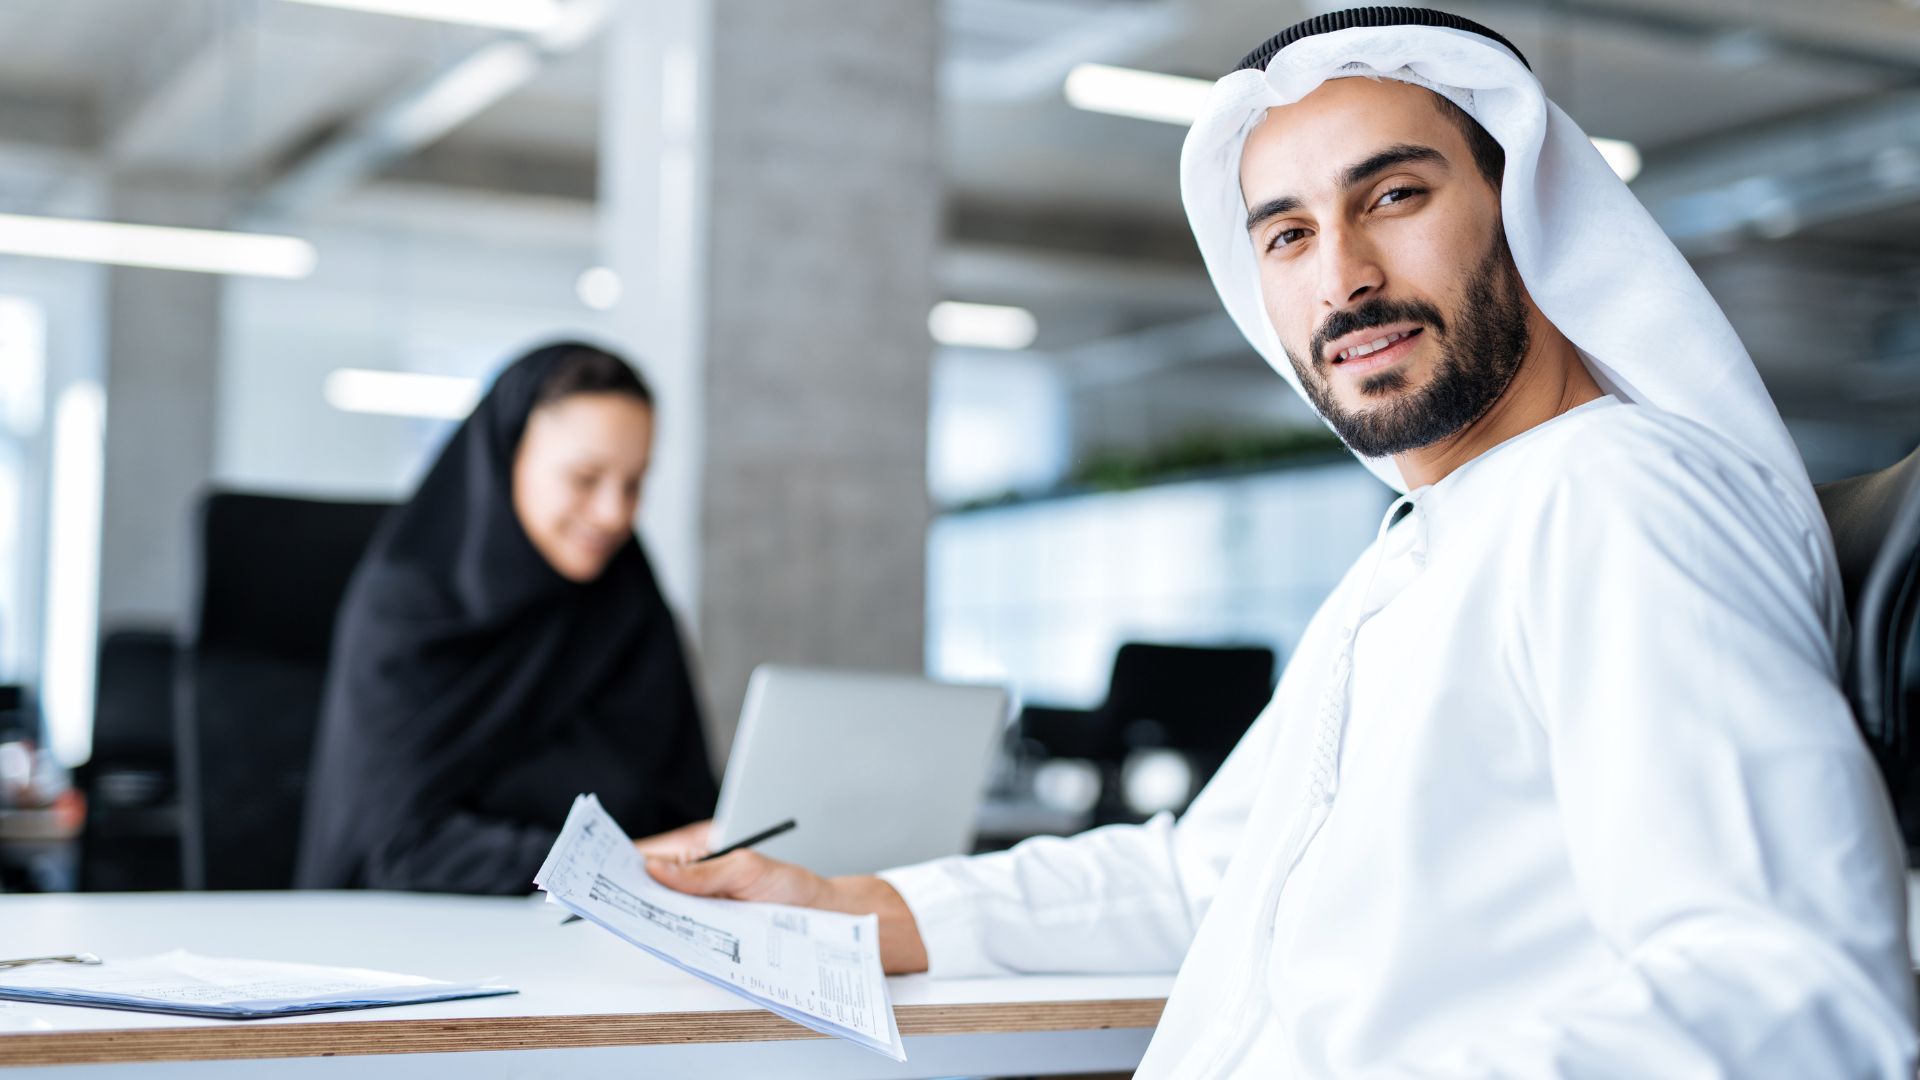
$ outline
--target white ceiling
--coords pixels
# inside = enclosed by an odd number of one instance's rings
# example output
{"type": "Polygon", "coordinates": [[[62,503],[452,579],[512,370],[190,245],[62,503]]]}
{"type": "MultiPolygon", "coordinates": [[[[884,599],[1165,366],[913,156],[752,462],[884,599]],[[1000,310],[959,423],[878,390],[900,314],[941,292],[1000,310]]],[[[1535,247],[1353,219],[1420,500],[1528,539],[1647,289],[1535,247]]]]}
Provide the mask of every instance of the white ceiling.
{"type": "MultiPolygon", "coordinates": [[[[33,43],[0,55],[0,95],[85,101],[98,139],[119,138],[122,157],[137,167],[257,174],[487,39],[486,31],[268,0],[12,0],[0,6],[0,41],[33,43]],[[145,132],[123,130],[136,118],[150,122],[145,132]]],[[[946,0],[951,96],[945,113],[951,190],[960,200],[1087,213],[1143,214],[1177,225],[1173,178],[1181,132],[1169,126],[1081,113],[1063,103],[1057,77],[1071,59],[1102,60],[1212,78],[1273,31],[1330,5],[1287,0],[946,0]]],[[[1499,29],[1527,53],[1555,98],[1592,132],[1636,141],[1653,154],[1709,135],[1835,104],[1920,78],[1920,9],[1899,0],[1697,0],[1469,0],[1449,6],[1499,29]],[[1756,41],[1754,31],[1778,35],[1778,45],[1756,41]]],[[[448,137],[447,145],[591,161],[598,133],[599,53],[590,46],[552,61],[534,80],[448,137]]]]}
{"type": "MultiPolygon", "coordinates": [[[[1100,61],[1213,78],[1278,29],[1341,4],[1317,0],[899,0],[942,4],[946,29],[943,118],[948,185],[957,224],[1004,218],[1003,234],[1046,234],[1051,223],[1072,222],[1073,250],[1013,265],[1006,245],[955,245],[952,274],[984,291],[996,282],[1084,285],[1032,290],[1052,347],[1065,347],[1215,310],[1184,234],[1176,181],[1180,128],[1072,110],[1059,90],[1071,62],[1100,61]]],[[[0,0],[0,175],[0,210],[43,210],[78,156],[122,170],[183,174],[241,193],[272,180],[352,124],[495,39],[492,32],[267,0],[0,0]]],[[[1592,133],[1635,141],[1646,151],[1649,171],[1697,156],[1731,132],[1767,133],[1774,125],[1920,86],[1920,0],[1460,0],[1443,6],[1500,30],[1527,55],[1553,97],[1592,133]]],[[[486,176],[503,185],[542,170],[577,178],[522,201],[530,229],[574,228],[591,244],[591,207],[567,191],[589,192],[600,123],[601,51],[592,43],[549,60],[526,84],[400,168],[410,180],[486,176]],[[513,167],[478,168],[492,154],[513,167]],[[436,154],[453,168],[426,168],[436,154]]],[[[1828,253],[1864,252],[1920,264],[1920,208],[1914,202],[1808,229],[1797,242],[1828,253]]],[[[430,188],[399,196],[389,183],[335,208],[360,220],[432,221],[430,188]]],[[[471,192],[458,201],[440,220],[472,221],[471,192]]],[[[1764,363],[1791,366],[1795,356],[1782,351],[1764,363]]]]}

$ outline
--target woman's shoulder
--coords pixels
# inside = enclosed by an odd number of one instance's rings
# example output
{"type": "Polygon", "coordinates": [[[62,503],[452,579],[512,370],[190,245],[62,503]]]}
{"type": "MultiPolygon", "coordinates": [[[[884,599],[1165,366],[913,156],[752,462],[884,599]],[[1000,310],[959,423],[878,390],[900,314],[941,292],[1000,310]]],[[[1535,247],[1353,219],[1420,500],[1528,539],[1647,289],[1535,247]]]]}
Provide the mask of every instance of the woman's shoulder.
{"type": "Polygon", "coordinates": [[[354,572],[343,600],[342,619],[359,616],[412,621],[441,619],[456,612],[454,592],[445,579],[445,567],[433,567],[420,560],[395,557],[378,552],[364,560],[354,572]]]}

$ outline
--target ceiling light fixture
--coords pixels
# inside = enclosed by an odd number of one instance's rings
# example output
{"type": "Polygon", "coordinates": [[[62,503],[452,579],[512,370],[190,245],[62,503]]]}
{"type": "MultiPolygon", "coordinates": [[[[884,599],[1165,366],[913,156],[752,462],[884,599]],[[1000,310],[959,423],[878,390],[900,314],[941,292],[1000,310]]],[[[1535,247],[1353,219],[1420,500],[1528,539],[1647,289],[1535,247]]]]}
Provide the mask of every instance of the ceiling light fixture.
{"type": "Polygon", "coordinates": [[[562,5],[555,0],[287,0],[296,3],[432,21],[449,22],[532,33],[546,31],[559,23],[563,13],[562,5]]]}
{"type": "Polygon", "coordinates": [[[1630,183],[1639,175],[1642,167],[1642,157],[1640,151],[1633,143],[1623,140],[1590,136],[1590,140],[1613,171],[1622,181],[1630,183]]]}
{"type": "Polygon", "coordinates": [[[601,311],[610,310],[618,304],[622,294],[622,281],[617,272],[605,266],[596,266],[583,271],[576,280],[576,294],[583,304],[591,309],[601,311]]]}
{"type": "Polygon", "coordinates": [[[298,237],[213,230],[179,228],[61,218],[0,214],[0,253],[149,268],[280,278],[302,278],[311,273],[318,258],[312,244],[298,237]]]}
{"type": "Polygon", "coordinates": [[[1063,89],[1067,101],[1076,108],[1113,115],[1188,126],[1197,118],[1212,84],[1206,80],[1092,63],[1075,65],[1067,75],[1063,89]]]}
{"type": "Polygon", "coordinates": [[[1031,311],[1018,307],[946,301],[935,305],[928,317],[928,329],[936,342],[947,346],[1015,350],[1026,349],[1037,337],[1037,323],[1031,311]]]}
{"type": "Polygon", "coordinates": [[[464,377],[407,372],[344,368],[328,373],[323,386],[323,396],[331,406],[346,412],[439,419],[461,419],[468,415],[481,395],[479,380],[464,377]]]}

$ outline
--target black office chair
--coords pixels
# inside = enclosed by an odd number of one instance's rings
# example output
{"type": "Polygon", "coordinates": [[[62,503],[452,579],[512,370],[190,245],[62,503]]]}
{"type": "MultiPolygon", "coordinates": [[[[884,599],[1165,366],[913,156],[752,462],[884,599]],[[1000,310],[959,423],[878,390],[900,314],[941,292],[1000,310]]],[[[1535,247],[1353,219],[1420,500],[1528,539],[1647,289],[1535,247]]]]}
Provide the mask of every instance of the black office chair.
{"type": "Polygon", "coordinates": [[[178,889],[181,883],[180,832],[175,744],[175,675],[178,664],[175,636],[167,630],[123,628],[105,634],[98,653],[91,757],[75,773],[76,784],[87,798],[87,818],[81,846],[79,888],[88,891],[146,891],[178,889]]]}
{"type": "Polygon", "coordinates": [[[1916,708],[1915,690],[1920,688],[1920,658],[1914,655],[1919,642],[1914,633],[1920,602],[1920,450],[1882,471],[1818,486],[1817,491],[1834,538],[1853,635],[1852,646],[1843,666],[1843,683],[1862,732],[1874,754],[1894,800],[1911,852],[1920,838],[1920,807],[1912,806],[1915,784],[1911,723],[1916,708]]]}
{"type": "Polygon", "coordinates": [[[16,684],[0,684],[0,742],[18,738],[38,740],[42,737],[37,714],[32,710],[25,688],[16,684]]]}
{"type": "Polygon", "coordinates": [[[1137,751],[1164,748],[1183,753],[1193,770],[1192,788],[1195,792],[1210,778],[1269,701],[1273,691],[1277,659],[1274,650],[1264,647],[1208,647],[1129,643],[1117,650],[1106,700],[1093,711],[1028,705],[1019,716],[1019,733],[1048,756],[1090,759],[1102,769],[1102,795],[1094,815],[1097,824],[1138,818],[1126,807],[1119,780],[1126,758],[1137,751]]]}
{"type": "Polygon", "coordinates": [[[188,889],[278,889],[292,886],[308,768],[329,656],[334,619],[351,575],[389,504],[321,501],[217,491],[204,497],[199,513],[197,606],[182,666],[179,746],[183,819],[183,877],[188,889]]]}
{"type": "Polygon", "coordinates": [[[1106,701],[1101,708],[1119,730],[1127,750],[1163,747],[1184,752],[1205,767],[1205,774],[1197,778],[1202,784],[1228,755],[1273,696],[1276,659],[1273,649],[1262,647],[1200,647],[1129,643],[1118,650],[1106,701]]]}

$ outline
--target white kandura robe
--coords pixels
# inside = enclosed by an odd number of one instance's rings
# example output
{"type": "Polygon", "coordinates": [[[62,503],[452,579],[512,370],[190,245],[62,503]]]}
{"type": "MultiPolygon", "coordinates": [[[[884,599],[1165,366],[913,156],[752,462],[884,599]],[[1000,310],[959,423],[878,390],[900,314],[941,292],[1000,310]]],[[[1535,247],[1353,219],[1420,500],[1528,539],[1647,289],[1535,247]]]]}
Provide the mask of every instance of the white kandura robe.
{"type": "Polygon", "coordinates": [[[1407,499],[1413,508],[1359,561],[1309,625],[1268,708],[1186,815],[887,872],[917,918],[934,973],[1181,971],[1140,1077],[1914,1077],[1914,991],[1905,932],[1904,860],[1885,794],[1840,692],[1826,623],[1818,528],[1781,484],[1708,429],[1655,409],[1602,398],[1512,439],[1407,499]]]}

